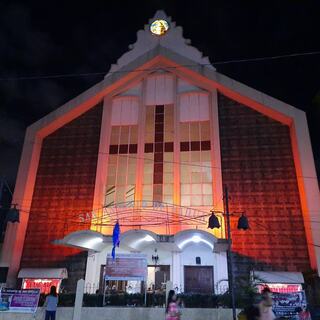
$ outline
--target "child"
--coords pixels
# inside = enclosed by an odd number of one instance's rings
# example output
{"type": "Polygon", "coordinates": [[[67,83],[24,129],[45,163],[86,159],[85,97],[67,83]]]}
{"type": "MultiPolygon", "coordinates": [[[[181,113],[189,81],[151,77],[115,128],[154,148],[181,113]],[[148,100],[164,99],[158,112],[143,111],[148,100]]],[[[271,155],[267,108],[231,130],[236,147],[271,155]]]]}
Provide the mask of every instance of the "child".
{"type": "Polygon", "coordinates": [[[177,300],[177,297],[174,290],[170,290],[168,296],[168,298],[166,310],[166,320],[180,320],[180,314],[176,300],[177,300]]]}

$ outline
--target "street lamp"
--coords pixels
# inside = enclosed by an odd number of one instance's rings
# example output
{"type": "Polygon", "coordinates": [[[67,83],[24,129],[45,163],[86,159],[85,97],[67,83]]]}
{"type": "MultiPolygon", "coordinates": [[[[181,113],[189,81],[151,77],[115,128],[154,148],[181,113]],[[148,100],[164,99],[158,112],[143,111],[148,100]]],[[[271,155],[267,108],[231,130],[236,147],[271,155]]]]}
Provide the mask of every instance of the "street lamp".
{"type": "Polygon", "coordinates": [[[152,299],[153,305],[156,305],[156,299],[155,295],[156,285],[156,274],[157,264],[159,260],[159,257],[157,253],[157,248],[154,249],[155,254],[153,255],[152,256],[152,260],[155,266],[154,269],[154,282],[152,299]]]}
{"type": "Polygon", "coordinates": [[[157,253],[157,249],[154,250],[155,254],[156,255],[152,255],[152,260],[154,263],[156,267],[159,259],[159,257],[157,253]]]}
{"type": "MultiPolygon", "coordinates": [[[[225,212],[218,212],[211,209],[211,215],[208,222],[208,228],[214,229],[215,228],[220,228],[221,226],[217,216],[216,217],[215,213],[221,213],[226,216],[227,224],[227,239],[228,243],[227,256],[227,260],[229,277],[229,289],[231,293],[232,304],[233,316],[233,320],[236,320],[235,292],[234,284],[233,265],[233,260],[231,246],[232,242],[230,222],[229,204],[228,202],[229,198],[227,185],[224,188],[224,200],[225,212]]],[[[237,228],[241,230],[245,230],[249,229],[249,223],[247,218],[243,212],[238,221],[237,228]]]]}

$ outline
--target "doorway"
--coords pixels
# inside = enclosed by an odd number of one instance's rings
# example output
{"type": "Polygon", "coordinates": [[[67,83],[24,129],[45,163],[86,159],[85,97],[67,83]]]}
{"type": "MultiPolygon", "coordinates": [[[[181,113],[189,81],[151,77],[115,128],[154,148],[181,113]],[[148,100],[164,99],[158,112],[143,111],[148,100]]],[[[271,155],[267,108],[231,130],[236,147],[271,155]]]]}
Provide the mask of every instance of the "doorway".
{"type": "Polygon", "coordinates": [[[148,268],[148,290],[159,290],[163,289],[166,282],[170,280],[170,265],[159,265],[155,266],[153,265],[149,265],[148,268]]]}
{"type": "Polygon", "coordinates": [[[184,285],[186,293],[191,293],[212,294],[213,292],[213,266],[184,266],[184,285]]]}

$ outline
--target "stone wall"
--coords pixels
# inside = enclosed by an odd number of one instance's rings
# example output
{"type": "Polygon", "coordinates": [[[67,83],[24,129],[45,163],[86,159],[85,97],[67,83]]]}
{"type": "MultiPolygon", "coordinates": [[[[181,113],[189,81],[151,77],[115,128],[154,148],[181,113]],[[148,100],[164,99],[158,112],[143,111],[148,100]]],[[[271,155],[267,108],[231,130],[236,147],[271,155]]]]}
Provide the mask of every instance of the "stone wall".
{"type": "Polygon", "coordinates": [[[235,264],[238,273],[248,272],[250,269],[261,270],[306,271],[310,269],[309,259],[294,163],[291,144],[289,127],[263,115],[220,94],[218,102],[219,108],[220,135],[223,184],[227,185],[229,189],[230,212],[240,212],[245,211],[250,222],[250,230],[244,231],[237,231],[237,217],[232,218],[233,251],[235,252],[235,264]]]}
{"type": "MultiPolygon", "coordinates": [[[[165,312],[163,308],[126,308],[109,307],[105,308],[82,308],[81,320],[111,320],[115,319],[124,320],[158,320],[165,319],[165,312]]],[[[232,309],[187,309],[183,309],[182,319],[195,320],[232,320],[232,309]]],[[[35,315],[12,313],[0,313],[0,320],[44,320],[44,311],[40,308],[35,315]]],[[[58,308],[56,319],[63,320],[72,320],[73,308],[58,308]]]]}
{"type": "Polygon", "coordinates": [[[102,104],[100,104],[48,136],[43,141],[39,164],[30,212],[29,220],[21,264],[21,268],[28,267],[68,267],[69,280],[64,282],[64,286],[71,290],[76,284],[69,282],[84,277],[86,264],[86,253],[74,249],[53,245],[53,240],[62,238],[69,233],[90,227],[90,223],[79,223],[78,215],[92,210],[93,199],[99,143],[102,112],[102,104]]]}

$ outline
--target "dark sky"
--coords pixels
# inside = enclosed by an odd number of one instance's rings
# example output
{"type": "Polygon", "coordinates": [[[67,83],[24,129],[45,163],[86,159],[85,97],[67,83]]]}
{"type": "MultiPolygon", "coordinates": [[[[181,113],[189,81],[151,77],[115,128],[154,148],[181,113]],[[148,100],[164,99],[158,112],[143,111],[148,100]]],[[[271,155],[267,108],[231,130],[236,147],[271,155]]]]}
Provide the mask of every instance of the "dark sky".
{"type": "MultiPolygon", "coordinates": [[[[209,57],[212,63],[234,59],[242,59],[316,51],[320,51],[320,1],[311,2],[306,0],[276,1],[183,1],[170,0],[166,1],[112,1],[93,0],[89,1],[0,1],[0,174],[8,179],[11,185],[14,184],[26,127],[101,80],[104,76],[98,75],[33,79],[16,79],[22,77],[88,73],[97,72],[107,73],[111,64],[128,49],[128,45],[135,42],[137,31],[142,28],[154,14],[157,9],[163,9],[180,25],[184,28],[184,36],[192,40],[192,44],[209,57]]],[[[320,91],[320,54],[255,62],[216,64],[217,71],[295,106],[307,112],[315,156],[319,173],[320,151],[320,93],[317,100],[316,94],[320,91]]]]}

